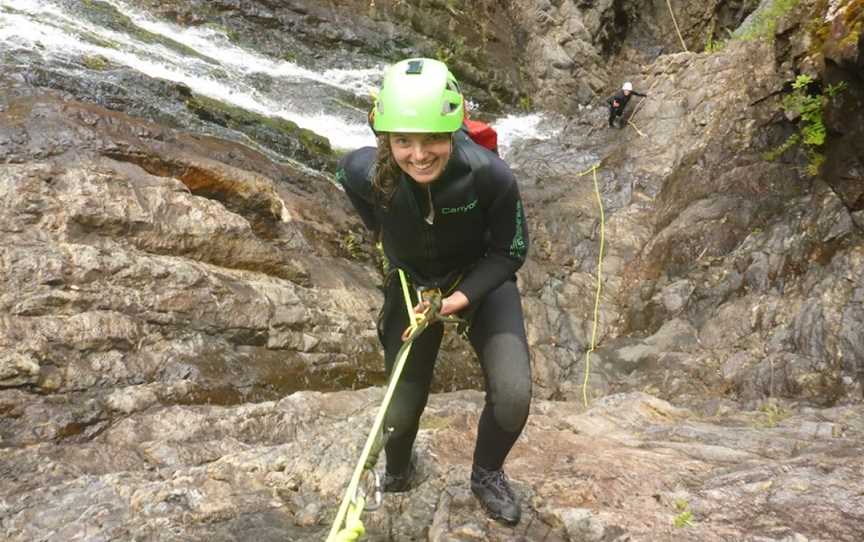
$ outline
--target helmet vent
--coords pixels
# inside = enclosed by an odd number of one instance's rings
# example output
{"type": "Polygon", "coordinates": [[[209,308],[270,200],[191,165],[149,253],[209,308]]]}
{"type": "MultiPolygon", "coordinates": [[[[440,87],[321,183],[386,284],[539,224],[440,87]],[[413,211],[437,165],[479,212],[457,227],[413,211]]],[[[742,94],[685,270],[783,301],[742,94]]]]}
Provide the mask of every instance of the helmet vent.
{"type": "Polygon", "coordinates": [[[442,114],[447,115],[452,113],[458,110],[459,104],[450,102],[445,100],[442,105],[442,114]]]}

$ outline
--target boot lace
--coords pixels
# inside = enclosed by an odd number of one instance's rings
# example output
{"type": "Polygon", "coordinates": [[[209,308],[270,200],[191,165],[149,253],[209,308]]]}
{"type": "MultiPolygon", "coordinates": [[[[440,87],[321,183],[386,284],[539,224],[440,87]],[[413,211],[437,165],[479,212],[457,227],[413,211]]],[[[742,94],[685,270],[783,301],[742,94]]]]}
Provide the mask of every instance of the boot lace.
{"type": "Polygon", "coordinates": [[[507,496],[511,499],[516,499],[510,486],[506,475],[503,470],[497,470],[495,471],[485,471],[481,473],[480,480],[481,484],[492,489],[497,493],[503,496],[507,496]]]}

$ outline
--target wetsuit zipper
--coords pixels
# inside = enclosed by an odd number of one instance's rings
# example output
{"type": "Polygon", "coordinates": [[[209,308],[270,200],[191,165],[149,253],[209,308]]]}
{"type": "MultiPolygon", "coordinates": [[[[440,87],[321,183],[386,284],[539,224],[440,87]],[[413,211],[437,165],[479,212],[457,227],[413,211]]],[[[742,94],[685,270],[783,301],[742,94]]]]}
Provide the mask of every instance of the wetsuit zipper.
{"type": "Polygon", "coordinates": [[[427,217],[432,220],[424,220],[425,224],[424,228],[425,238],[425,249],[427,260],[430,265],[436,261],[437,252],[435,248],[434,225],[435,212],[432,194],[431,184],[427,184],[426,187],[428,206],[429,207],[427,217]]]}

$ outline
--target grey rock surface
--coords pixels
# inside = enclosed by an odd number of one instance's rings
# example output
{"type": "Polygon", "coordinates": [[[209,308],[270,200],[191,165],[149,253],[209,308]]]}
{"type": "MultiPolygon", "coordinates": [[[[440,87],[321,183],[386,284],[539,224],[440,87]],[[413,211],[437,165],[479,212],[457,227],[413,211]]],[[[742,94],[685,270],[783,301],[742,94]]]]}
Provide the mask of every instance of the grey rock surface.
{"type": "MultiPolygon", "coordinates": [[[[408,494],[388,497],[383,510],[364,516],[370,540],[495,541],[858,541],[864,532],[863,421],[864,306],[861,165],[862,93],[860,44],[843,41],[854,29],[854,2],[804,2],[779,23],[774,43],[730,41],[719,53],[678,52],[663,3],[519,1],[495,12],[496,2],[376,2],[213,2],[141,2],[157,15],[187,25],[224,24],[239,42],[271,57],[293,53],[319,68],[411,54],[447,54],[485,103],[506,107],[529,95],[568,117],[549,116],[553,137],[517,143],[505,156],[519,178],[532,236],[532,255],[520,274],[536,395],[528,427],[506,465],[526,512],[514,530],[487,520],[467,486],[482,392],[482,378],[466,343],[450,334],[443,345],[433,397],[421,423],[419,480],[408,494]],[[801,70],[849,87],[824,114],[829,130],[823,174],[810,178],[801,172],[807,157],[799,150],[769,162],[764,156],[798,126],[783,114],[782,97],[801,70]],[[650,96],[633,102],[631,123],[621,131],[606,128],[606,111],[596,102],[626,77],[650,96]],[[822,49],[814,52],[808,27],[829,27],[822,49]],[[604,243],[600,304],[595,306],[601,233],[604,243]]],[[[102,79],[76,65],[57,65],[3,44],[0,83],[0,523],[0,538],[11,540],[323,540],[382,395],[382,365],[374,324],[381,301],[379,264],[372,244],[329,174],[274,156],[275,148],[300,149],[302,133],[228,131],[233,122],[256,127],[236,110],[210,123],[184,88],[128,70],[112,70],[102,79]]],[[[736,28],[756,2],[718,2],[679,5],[685,41],[695,50],[712,28],[736,28]]],[[[86,20],[129,31],[111,3],[92,2],[86,20]]]]}

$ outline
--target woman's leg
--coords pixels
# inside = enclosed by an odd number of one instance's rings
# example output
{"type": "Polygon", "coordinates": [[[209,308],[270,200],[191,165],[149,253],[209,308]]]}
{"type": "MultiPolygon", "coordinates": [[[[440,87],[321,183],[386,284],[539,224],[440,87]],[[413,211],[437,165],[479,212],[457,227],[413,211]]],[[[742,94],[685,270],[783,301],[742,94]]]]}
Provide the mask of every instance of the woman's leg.
{"type": "Polygon", "coordinates": [[[480,418],[474,458],[474,464],[490,471],[500,470],[510,450],[520,435],[528,416],[531,397],[531,368],[520,296],[515,281],[507,281],[487,295],[475,312],[469,332],[469,339],[479,358],[486,384],[486,402],[480,418]]]}
{"type": "MultiPolygon", "coordinates": [[[[415,339],[390,403],[384,422],[384,429],[393,427],[393,431],[385,447],[386,459],[386,473],[393,475],[400,475],[408,473],[413,445],[419,428],[419,419],[426,405],[432,381],[434,366],[443,333],[443,325],[437,324],[428,328],[415,339]]],[[[384,347],[386,372],[390,375],[396,362],[396,356],[403,343],[401,337],[403,332],[409,324],[408,315],[399,279],[394,278],[390,280],[385,292],[386,297],[379,327],[379,337],[384,347]]]]}

